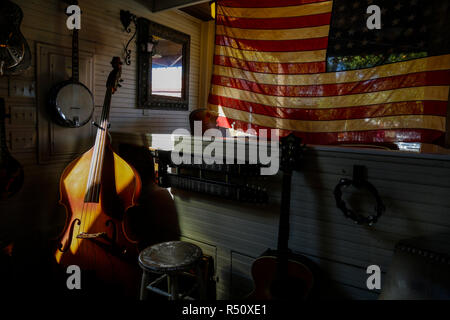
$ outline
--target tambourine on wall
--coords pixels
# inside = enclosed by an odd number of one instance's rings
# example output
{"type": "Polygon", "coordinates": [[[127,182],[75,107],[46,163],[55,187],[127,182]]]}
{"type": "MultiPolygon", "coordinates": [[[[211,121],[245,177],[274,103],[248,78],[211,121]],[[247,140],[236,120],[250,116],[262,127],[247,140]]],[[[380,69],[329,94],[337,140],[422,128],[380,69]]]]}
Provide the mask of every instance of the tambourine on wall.
{"type": "Polygon", "coordinates": [[[334,189],[334,195],[337,208],[341,210],[346,218],[349,218],[358,224],[371,226],[376,223],[386,210],[386,208],[375,186],[366,179],[366,167],[359,165],[355,165],[353,168],[353,179],[341,178],[334,189]],[[343,197],[343,189],[349,187],[352,186],[358,189],[365,189],[372,195],[375,200],[375,213],[365,216],[357,212],[353,209],[349,207],[343,197]]]}

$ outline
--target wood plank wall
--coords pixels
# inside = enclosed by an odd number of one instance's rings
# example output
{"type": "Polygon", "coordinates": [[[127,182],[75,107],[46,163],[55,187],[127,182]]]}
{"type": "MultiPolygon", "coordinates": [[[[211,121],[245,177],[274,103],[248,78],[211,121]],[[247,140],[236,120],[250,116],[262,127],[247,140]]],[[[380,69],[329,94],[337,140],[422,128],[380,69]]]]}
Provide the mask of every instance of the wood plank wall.
{"type": "MultiPolygon", "coordinates": [[[[450,162],[448,157],[439,160],[365,154],[311,149],[306,156],[303,169],[294,174],[292,191],[290,248],[294,251],[305,254],[319,265],[330,280],[329,298],[376,299],[380,291],[371,291],[366,288],[367,266],[374,264],[380,266],[383,273],[382,281],[389,270],[395,244],[401,239],[450,231],[450,162]],[[369,181],[376,186],[387,208],[385,215],[372,227],[357,225],[347,218],[336,208],[333,190],[341,177],[351,178],[354,164],[367,166],[369,181]]],[[[270,194],[272,206],[242,205],[238,203],[176,190],[172,191],[177,206],[182,234],[215,247],[219,253],[217,271],[222,281],[217,285],[223,297],[241,297],[249,293],[252,288],[250,269],[252,261],[268,248],[277,248],[278,205],[280,200],[280,176],[269,178],[273,183],[270,194]]],[[[353,197],[353,202],[363,215],[374,214],[374,199],[353,189],[354,195],[347,193],[349,202],[353,197]]]]}
{"type": "MultiPolygon", "coordinates": [[[[6,98],[8,105],[22,106],[34,114],[34,119],[13,124],[7,123],[8,136],[12,130],[15,138],[17,132],[30,130],[34,139],[30,147],[12,151],[14,156],[23,164],[25,172],[25,183],[21,191],[10,200],[0,202],[0,244],[13,240],[18,250],[27,250],[32,245],[45,247],[48,236],[56,236],[62,229],[65,219],[65,213],[56,205],[59,198],[58,187],[59,176],[67,163],[40,165],[37,160],[37,147],[36,97],[17,97],[10,93],[17,80],[36,85],[36,43],[42,43],[69,48],[72,44],[72,34],[66,27],[65,2],[58,0],[13,0],[22,8],[24,15],[21,30],[27,40],[32,52],[32,67],[20,75],[8,77],[0,77],[0,97],[6,98]]],[[[113,56],[123,57],[123,50],[132,34],[125,33],[119,18],[121,9],[128,10],[137,15],[191,35],[189,105],[191,110],[198,107],[200,58],[201,28],[201,21],[177,10],[168,11],[154,14],[149,9],[150,1],[140,0],[80,0],[79,4],[82,10],[80,37],[80,50],[95,52],[95,82],[94,91],[96,110],[96,115],[100,114],[105,92],[106,78],[112,69],[110,63],[113,56]]],[[[123,65],[123,87],[113,96],[111,114],[112,131],[169,133],[178,128],[189,128],[188,117],[189,112],[136,109],[136,67],[135,40],[130,47],[133,51],[131,66],[123,65]]]]}

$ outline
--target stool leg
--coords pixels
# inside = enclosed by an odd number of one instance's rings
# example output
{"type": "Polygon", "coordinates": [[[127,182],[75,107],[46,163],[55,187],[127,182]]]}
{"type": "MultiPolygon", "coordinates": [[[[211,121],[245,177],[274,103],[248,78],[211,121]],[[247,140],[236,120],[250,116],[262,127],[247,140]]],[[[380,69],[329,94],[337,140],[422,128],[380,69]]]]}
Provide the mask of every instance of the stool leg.
{"type": "Polygon", "coordinates": [[[140,300],[146,300],[148,296],[148,292],[147,287],[150,281],[148,273],[145,271],[144,270],[142,276],[141,280],[140,295],[140,300]]]}
{"type": "Polygon", "coordinates": [[[205,300],[207,299],[206,294],[206,286],[202,269],[200,265],[200,263],[198,263],[196,267],[196,275],[198,286],[199,292],[199,296],[200,300],[205,300]]]}
{"type": "Polygon", "coordinates": [[[177,275],[169,275],[168,278],[168,289],[170,296],[169,300],[178,300],[179,296],[178,289],[178,280],[177,275]]]}

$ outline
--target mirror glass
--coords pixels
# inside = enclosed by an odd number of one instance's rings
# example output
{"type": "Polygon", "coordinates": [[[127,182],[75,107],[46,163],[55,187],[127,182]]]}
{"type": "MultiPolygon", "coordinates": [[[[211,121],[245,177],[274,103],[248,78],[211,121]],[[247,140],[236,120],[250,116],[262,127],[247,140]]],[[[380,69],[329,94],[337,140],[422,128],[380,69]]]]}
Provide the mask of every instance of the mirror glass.
{"type": "Polygon", "coordinates": [[[168,96],[173,97],[182,97],[183,51],[183,45],[157,36],[153,36],[152,61],[152,95],[168,96]]]}
{"type": "Polygon", "coordinates": [[[137,46],[138,50],[138,73],[137,102],[139,108],[182,110],[184,111],[189,109],[189,76],[190,36],[181,32],[143,18],[138,18],[137,46]]]}

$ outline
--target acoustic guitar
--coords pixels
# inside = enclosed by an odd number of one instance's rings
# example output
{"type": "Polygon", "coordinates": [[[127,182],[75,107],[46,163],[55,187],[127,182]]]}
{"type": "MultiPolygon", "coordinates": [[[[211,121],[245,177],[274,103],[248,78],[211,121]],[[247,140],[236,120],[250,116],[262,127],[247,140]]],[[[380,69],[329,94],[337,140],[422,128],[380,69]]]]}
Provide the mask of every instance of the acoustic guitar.
{"type": "Polygon", "coordinates": [[[23,18],[23,12],[19,6],[8,0],[0,0],[0,76],[14,74],[27,69],[31,64],[31,53],[27,42],[20,30],[20,26],[23,18]]]}
{"type": "Polygon", "coordinates": [[[8,198],[12,196],[19,191],[23,184],[24,178],[24,173],[22,167],[18,161],[12,157],[8,150],[6,143],[6,139],[5,120],[6,116],[5,111],[5,104],[3,98],[0,98],[0,199],[4,199],[8,198]]]}
{"type": "MultiPolygon", "coordinates": [[[[94,99],[92,93],[84,84],[79,81],[79,31],[75,28],[72,35],[72,76],[69,80],[59,83],[52,87],[49,94],[49,107],[50,113],[57,124],[66,127],[76,128],[85,125],[92,117],[94,110],[94,99]]],[[[70,1],[71,4],[78,4],[78,1],[70,1]]]]}
{"type": "Polygon", "coordinates": [[[288,248],[289,233],[290,199],[292,171],[298,169],[302,151],[301,139],[292,134],[280,140],[281,154],[281,160],[280,165],[283,172],[281,206],[277,250],[268,250],[255,260],[252,266],[252,274],[254,281],[255,289],[247,298],[255,300],[306,300],[312,297],[315,290],[317,275],[317,266],[309,259],[302,255],[292,253],[288,248]]]}

